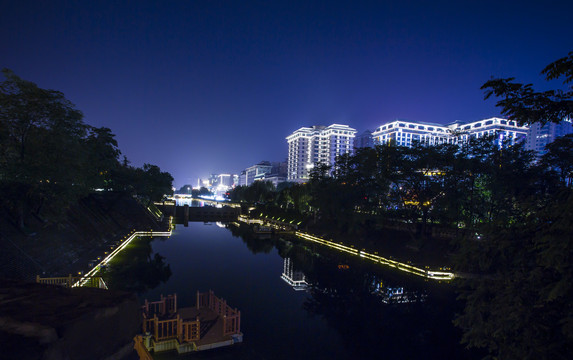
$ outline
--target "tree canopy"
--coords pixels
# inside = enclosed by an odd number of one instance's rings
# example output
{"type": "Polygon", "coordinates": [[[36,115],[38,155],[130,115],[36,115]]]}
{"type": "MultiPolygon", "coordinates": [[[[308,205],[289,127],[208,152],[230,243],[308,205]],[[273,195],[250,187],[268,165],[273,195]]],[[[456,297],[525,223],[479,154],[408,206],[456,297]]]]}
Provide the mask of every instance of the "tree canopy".
{"type": "MultiPolygon", "coordinates": [[[[464,330],[463,341],[470,347],[486,348],[494,359],[564,359],[570,357],[573,346],[573,309],[570,302],[573,297],[573,237],[571,231],[573,227],[573,193],[571,187],[573,159],[573,135],[568,135],[557,139],[546,147],[548,151],[536,164],[524,167],[528,160],[512,156],[502,162],[494,179],[500,192],[491,196],[501,196],[496,206],[506,208],[503,212],[497,211],[495,217],[478,228],[482,240],[466,239],[458,255],[457,270],[474,274],[471,278],[459,281],[461,297],[466,301],[464,312],[454,322],[464,330]]],[[[572,89],[535,92],[530,84],[525,85],[514,82],[514,78],[489,80],[482,88],[486,90],[486,98],[494,95],[502,98],[498,103],[503,113],[521,124],[560,122],[573,116],[573,93],[572,89]]],[[[566,86],[573,81],[573,51],[568,56],[549,64],[542,72],[548,80],[563,78],[566,86]]]]}
{"type": "Polygon", "coordinates": [[[486,100],[492,96],[500,98],[496,105],[502,109],[502,114],[516,121],[522,125],[526,124],[554,122],[558,123],[567,118],[573,118],[573,89],[571,85],[573,81],[573,51],[566,56],[546,66],[541,73],[548,80],[562,79],[565,90],[559,89],[538,92],[534,90],[532,84],[524,84],[515,82],[515,78],[501,78],[488,80],[482,87],[485,91],[486,100]]]}
{"type": "Polygon", "coordinates": [[[8,69],[2,69],[5,80],[0,83],[0,205],[7,208],[21,229],[25,228],[25,218],[31,213],[46,221],[58,221],[70,204],[93,190],[128,190],[153,199],[171,191],[172,177],[167,173],[161,172],[157,166],[146,164],[143,169],[137,169],[119,161],[120,151],[115,136],[110,129],[93,127],[83,123],[83,114],[59,91],[42,89],[32,82],[23,80],[8,69]]]}

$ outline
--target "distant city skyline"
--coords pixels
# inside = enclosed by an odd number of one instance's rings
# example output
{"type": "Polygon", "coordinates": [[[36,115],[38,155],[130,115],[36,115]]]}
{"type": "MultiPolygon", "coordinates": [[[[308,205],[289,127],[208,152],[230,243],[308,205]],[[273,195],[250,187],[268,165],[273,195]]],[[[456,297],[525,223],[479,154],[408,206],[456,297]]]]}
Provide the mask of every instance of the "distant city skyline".
{"type": "Polygon", "coordinates": [[[39,1],[3,2],[0,6],[0,67],[12,69],[17,75],[43,88],[59,90],[84,113],[87,125],[111,128],[123,154],[137,167],[149,162],[174,175],[176,189],[216,173],[236,173],[262,160],[286,161],[288,148],[284,138],[297,129],[314,124],[346,124],[361,133],[396,119],[403,119],[444,124],[459,120],[466,122],[501,116],[494,99],[484,101],[480,86],[492,77],[515,77],[519,82],[531,83],[540,90],[562,86],[556,82],[545,82],[539,72],[548,64],[571,51],[573,2],[488,1],[453,3],[449,1],[420,2],[316,1],[263,2],[255,1],[178,1],[51,2],[39,1]]]}
{"type": "Polygon", "coordinates": [[[505,118],[494,117],[471,122],[455,122],[448,124],[442,124],[402,120],[398,119],[382,124],[373,131],[365,131],[359,135],[354,135],[354,130],[343,124],[335,124],[328,126],[320,126],[304,127],[295,131],[286,138],[289,148],[289,156],[286,165],[288,173],[281,174],[276,163],[262,161],[246,168],[237,177],[236,185],[248,186],[257,180],[272,181],[275,186],[284,181],[297,182],[308,180],[308,166],[316,164],[320,162],[327,165],[333,165],[336,157],[341,155],[341,150],[346,153],[358,148],[371,147],[377,144],[386,144],[391,141],[400,146],[410,147],[416,142],[431,146],[447,143],[460,144],[467,142],[471,138],[496,135],[495,142],[502,147],[505,140],[513,144],[522,142],[526,150],[532,150],[538,159],[546,152],[545,147],[558,137],[573,133],[573,124],[570,118],[558,124],[552,123],[545,124],[521,125],[505,118]],[[339,130],[351,130],[349,139],[342,139],[338,133],[345,132],[339,130]],[[324,134],[326,130],[330,130],[330,134],[324,134]],[[351,145],[349,149],[343,144],[351,145]],[[321,153],[325,158],[319,158],[321,153]]]}

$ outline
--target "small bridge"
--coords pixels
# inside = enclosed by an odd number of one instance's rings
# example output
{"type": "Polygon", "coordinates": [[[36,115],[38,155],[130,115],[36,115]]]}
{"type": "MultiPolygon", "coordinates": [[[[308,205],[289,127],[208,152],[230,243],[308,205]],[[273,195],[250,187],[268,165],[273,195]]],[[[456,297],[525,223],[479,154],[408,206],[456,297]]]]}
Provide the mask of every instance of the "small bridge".
{"type": "Polygon", "coordinates": [[[184,219],[186,214],[189,221],[207,221],[211,222],[222,221],[235,221],[240,214],[240,208],[229,207],[225,206],[220,208],[216,207],[188,207],[184,206],[182,209],[184,219]]]}
{"type": "Polygon", "coordinates": [[[190,206],[186,205],[182,206],[177,206],[172,203],[163,202],[165,203],[156,203],[156,206],[164,213],[173,214],[176,223],[185,225],[189,222],[199,221],[202,222],[228,222],[235,221],[241,212],[240,207],[232,206],[228,204],[223,205],[219,204],[216,206],[190,206]]]}

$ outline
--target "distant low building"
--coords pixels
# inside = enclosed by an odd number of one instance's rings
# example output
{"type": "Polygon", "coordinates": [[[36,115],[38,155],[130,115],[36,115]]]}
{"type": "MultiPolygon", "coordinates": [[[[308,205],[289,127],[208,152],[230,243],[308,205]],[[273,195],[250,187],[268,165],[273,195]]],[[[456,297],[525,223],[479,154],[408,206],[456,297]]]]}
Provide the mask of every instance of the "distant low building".
{"type": "Polygon", "coordinates": [[[242,171],[239,177],[239,185],[250,186],[255,181],[271,181],[276,186],[280,183],[286,181],[286,162],[277,162],[261,161],[261,162],[250,167],[242,171]]]}
{"type": "Polygon", "coordinates": [[[211,174],[208,179],[198,179],[198,188],[204,187],[215,194],[219,195],[224,193],[231,188],[235,186],[238,180],[238,176],[233,174],[211,174]]]}
{"type": "Polygon", "coordinates": [[[239,183],[240,185],[249,186],[256,180],[258,180],[262,177],[264,177],[264,174],[272,172],[272,164],[268,161],[261,161],[259,163],[249,167],[244,170],[241,174],[239,183]]]}
{"type": "Polygon", "coordinates": [[[276,187],[274,188],[278,187],[279,184],[284,182],[288,180],[287,179],[285,176],[279,176],[271,174],[268,176],[266,176],[260,180],[272,182],[271,183],[276,187]]]}

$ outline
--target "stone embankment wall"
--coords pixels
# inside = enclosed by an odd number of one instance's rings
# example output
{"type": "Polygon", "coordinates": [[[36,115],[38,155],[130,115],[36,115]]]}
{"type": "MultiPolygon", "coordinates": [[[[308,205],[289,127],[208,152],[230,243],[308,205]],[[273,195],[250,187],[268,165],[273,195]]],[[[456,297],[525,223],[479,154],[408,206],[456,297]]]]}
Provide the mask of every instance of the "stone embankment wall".
{"type": "Polygon", "coordinates": [[[139,305],[134,294],[87,288],[74,289],[31,283],[38,274],[44,277],[62,276],[88,270],[89,261],[105,254],[118,241],[133,230],[163,230],[165,223],[159,223],[136,199],[125,193],[104,192],[93,194],[79,201],[67,212],[67,216],[56,224],[50,224],[37,217],[27,219],[25,232],[17,227],[10,214],[0,207],[0,292],[0,359],[118,359],[133,355],[132,344],[133,336],[139,332],[141,320],[139,305]]]}
{"type": "Polygon", "coordinates": [[[56,224],[49,224],[33,216],[26,220],[27,234],[20,231],[12,220],[10,215],[0,208],[0,273],[3,278],[34,281],[36,275],[49,276],[65,276],[85,270],[89,261],[102,255],[107,251],[120,239],[133,230],[161,230],[166,225],[160,223],[135,199],[126,193],[116,192],[101,192],[91,194],[70,208],[66,217],[56,224]]]}

